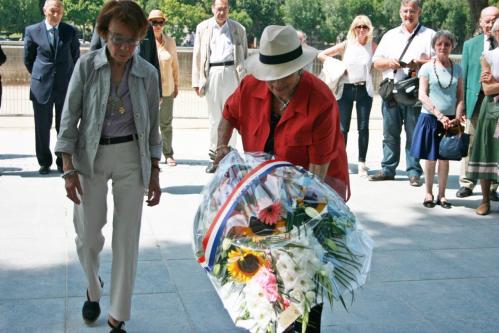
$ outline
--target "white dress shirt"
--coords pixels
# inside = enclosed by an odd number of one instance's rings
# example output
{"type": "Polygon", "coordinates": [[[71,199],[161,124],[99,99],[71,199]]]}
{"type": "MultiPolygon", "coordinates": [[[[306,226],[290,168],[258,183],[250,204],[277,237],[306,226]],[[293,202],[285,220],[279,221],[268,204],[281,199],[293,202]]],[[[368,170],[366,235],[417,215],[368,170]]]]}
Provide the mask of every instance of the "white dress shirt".
{"type": "Polygon", "coordinates": [[[227,21],[220,27],[217,23],[214,17],[210,23],[212,26],[212,34],[210,42],[210,54],[209,63],[215,63],[233,61],[234,45],[233,45],[229,27],[227,21]]]}
{"type": "MultiPolygon", "coordinates": [[[[390,30],[384,34],[373,56],[373,62],[380,58],[399,59],[408,41],[412,34],[407,31],[403,25],[390,30]]],[[[436,54],[431,46],[432,39],[435,34],[435,31],[429,28],[422,26],[408,48],[401,61],[408,63],[415,59],[419,59],[423,56],[433,57],[436,54]]],[[[394,78],[397,81],[404,79],[408,76],[408,68],[397,70],[395,77],[394,77],[392,69],[388,69],[382,72],[383,78],[394,78]]]]}

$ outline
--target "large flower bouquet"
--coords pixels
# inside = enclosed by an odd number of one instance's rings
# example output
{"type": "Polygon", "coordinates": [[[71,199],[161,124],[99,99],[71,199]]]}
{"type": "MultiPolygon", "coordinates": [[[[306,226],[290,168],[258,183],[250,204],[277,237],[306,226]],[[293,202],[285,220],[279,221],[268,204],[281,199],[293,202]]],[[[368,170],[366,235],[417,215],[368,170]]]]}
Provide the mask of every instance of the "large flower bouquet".
{"type": "Polygon", "coordinates": [[[302,321],[303,332],[308,324],[308,313],[312,307],[327,300],[332,304],[337,299],[346,307],[345,297],[365,283],[370,266],[372,251],[372,241],[343,201],[333,189],[305,170],[286,162],[266,160],[265,156],[247,155],[241,156],[234,150],[224,158],[212,180],[204,189],[202,202],[195,217],[194,228],[194,250],[200,264],[208,271],[208,275],[235,324],[248,329],[252,332],[281,332],[296,320],[302,321]]]}

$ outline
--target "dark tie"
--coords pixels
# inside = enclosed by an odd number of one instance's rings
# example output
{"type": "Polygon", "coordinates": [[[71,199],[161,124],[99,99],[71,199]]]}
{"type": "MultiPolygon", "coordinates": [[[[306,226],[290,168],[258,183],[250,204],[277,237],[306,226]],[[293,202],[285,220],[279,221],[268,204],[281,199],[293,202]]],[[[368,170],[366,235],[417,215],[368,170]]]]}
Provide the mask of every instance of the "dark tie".
{"type": "Polygon", "coordinates": [[[56,50],[57,42],[56,33],[57,29],[56,28],[52,28],[51,30],[50,28],[50,33],[52,40],[51,39],[52,45],[52,47],[54,51],[56,50]]]}
{"type": "Polygon", "coordinates": [[[496,42],[494,37],[492,36],[491,36],[488,38],[489,42],[489,50],[492,50],[496,48],[496,42]]]}

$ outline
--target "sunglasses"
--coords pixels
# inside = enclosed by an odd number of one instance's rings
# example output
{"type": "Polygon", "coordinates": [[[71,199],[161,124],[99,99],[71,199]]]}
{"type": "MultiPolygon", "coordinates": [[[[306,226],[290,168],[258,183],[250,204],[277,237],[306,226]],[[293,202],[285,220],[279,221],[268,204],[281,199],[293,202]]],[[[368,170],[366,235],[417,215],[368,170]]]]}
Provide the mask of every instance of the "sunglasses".
{"type": "Polygon", "coordinates": [[[152,20],[151,23],[151,25],[156,26],[163,26],[165,23],[165,21],[158,21],[152,20]]]}
{"type": "Polygon", "coordinates": [[[354,28],[356,29],[361,29],[370,30],[370,28],[366,25],[359,25],[354,28]]]}
{"type": "Polygon", "coordinates": [[[109,40],[114,44],[120,46],[136,47],[140,42],[141,41],[134,38],[126,38],[120,35],[113,32],[109,31],[109,40]]]}

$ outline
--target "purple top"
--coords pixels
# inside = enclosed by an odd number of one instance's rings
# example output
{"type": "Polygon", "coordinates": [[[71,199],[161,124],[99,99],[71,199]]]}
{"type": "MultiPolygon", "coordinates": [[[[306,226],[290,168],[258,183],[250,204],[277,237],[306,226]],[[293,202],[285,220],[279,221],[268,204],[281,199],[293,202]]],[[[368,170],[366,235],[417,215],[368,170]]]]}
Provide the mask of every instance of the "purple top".
{"type": "Polygon", "coordinates": [[[133,115],[133,108],[130,97],[130,93],[128,83],[128,79],[131,65],[131,61],[128,61],[119,86],[116,88],[111,79],[111,85],[110,94],[108,98],[107,108],[104,120],[104,124],[102,129],[101,136],[106,138],[126,136],[137,133],[135,126],[133,115]]]}

